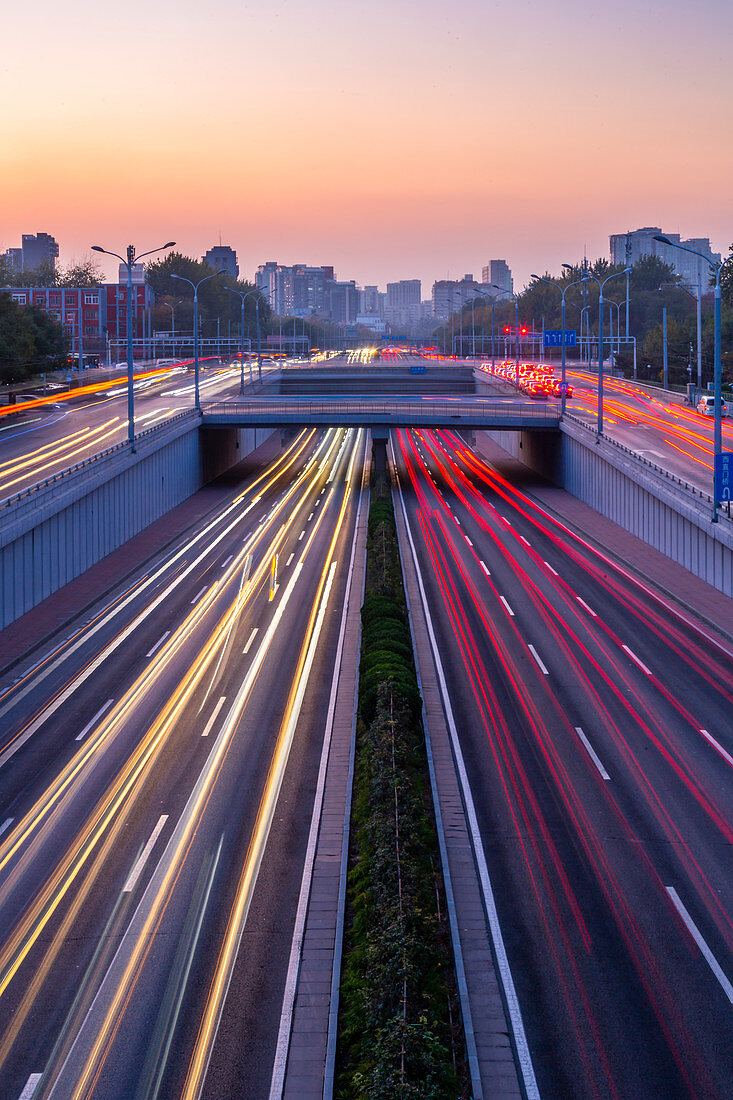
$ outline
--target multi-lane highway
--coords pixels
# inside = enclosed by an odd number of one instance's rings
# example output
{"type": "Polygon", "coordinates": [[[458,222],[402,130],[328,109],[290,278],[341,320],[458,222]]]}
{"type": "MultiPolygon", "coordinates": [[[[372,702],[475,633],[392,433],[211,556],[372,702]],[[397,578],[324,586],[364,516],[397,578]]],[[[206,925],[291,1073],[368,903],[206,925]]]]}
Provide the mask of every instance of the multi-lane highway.
{"type": "Polygon", "coordinates": [[[41,651],[0,681],[0,1054],[2,1096],[131,1098],[203,1095],[261,1097],[267,1093],[320,749],[365,457],[363,432],[302,432],[272,467],[238,488],[197,530],[190,531],[41,651]],[[233,1027],[226,1022],[225,1000],[230,989],[235,1006],[233,1027]]]}
{"type": "MultiPolygon", "coordinates": [[[[128,438],[126,379],[121,378],[112,388],[75,396],[62,402],[50,402],[29,408],[5,406],[0,422],[0,502],[128,438]]],[[[162,377],[142,378],[135,383],[135,432],[140,433],[193,406],[194,384],[192,373],[187,367],[172,367],[162,377]]],[[[206,365],[201,372],[200,390],[202,399],[219,398],[239,391],[240,369],[238,364],[220,364],[206,365]]],[[[276,369],[270,360],[263,364],[263,378],[276,369]]],[[[249,382],[248,369],[245,365],[245,382],[249,382]]]]}
{"type": "Polygon", "coordinates": [[[733,661],[723,642],[696,629],[687,616],[551,517],[489,467],[454,433],[400,432],[392,436],[399,483],[478,818],[478,823],[539,1089],[544,1100],[597,1097],[625,1100],[730,1097],[733,1077],[732,1011],[733,1007],[733,889],[730,873],[733,808],[733,661]]]}

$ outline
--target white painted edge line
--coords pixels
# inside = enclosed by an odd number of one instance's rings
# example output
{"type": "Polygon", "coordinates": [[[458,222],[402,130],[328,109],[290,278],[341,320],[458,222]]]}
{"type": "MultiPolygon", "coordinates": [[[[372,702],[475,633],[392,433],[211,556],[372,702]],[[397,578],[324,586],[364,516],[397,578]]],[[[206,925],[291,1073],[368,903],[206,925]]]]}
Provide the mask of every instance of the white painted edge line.
{"type": "Polygon", "coordinates": [[[224,569],[233,559],[234,555],[232,554],[227,557],[227,559],[222,563],[221,568],[224,569]]]}
{"type": "Polygon", "coordinates": [[[544,675],[549,675],[548,670],[539,656],[534,646],[530,643],[528,647],[531,653],[539,667],[541,671],[544,675]]]}
{"type": "Polygon", "coordinates": [[[150,650],[146,654],[146,658],[152,657],[164,642],[168,638],[170,634],[170,629],[164,633],[150,650]]]}
{"type": "Polygon", "coordinates": [[[122,893],[131,892],[134,888],[145,865],[151,853],[155,843],[168,818],[167,814],[160,815],[160,817],[146,845],[131,871],[123,888],[122,893]]]}
{"type": "Polygon", "coordinates": [[[219,697],[219,699],[201,735],[203,737],[207,737],[211,730],[222,707],[226,700],[226,696],[219,697]]]}
{"type": "Polygon", "coordinates": [[[549,562],[545,561],[544,560],[544,565],[548,568],[553,575],[557,577],[559,576],[559,573],[551,566],[549,562]]]}
{"type": "MultiPolygon", "coordinates": [[[[351,581],[364,492],[361,488],[347,577],[347,587],[339,632],[321,756],[305,858],[284,992],[269,1096],[271,1100],[279,1100],[283,1092],[295,1000],[309,898],[310,894],[322,808],[338,686],[338,676],[341,666],[348,611],[351,601],[351,581]]],[[[351,802],[347,797],[347,811],[351,802]]]]}
{"type": "Polygon", "coordinates": [[[676,891],[674,887],[667,886],[666,889],[678,913],[724,991],[730,1003],[733,1004],[733,986],[723,971],[698,929],[676,891]]]}
{"type": "Polygon", "coordinates": [[[77,741],[81,741],[113,703],[113,699],[109,698],[85,726],[75,739],[77,741]]]}
{"type": "Polygon", "coordinates": [[[292,561],[294,556],[294,552],[292,552],[289,556],[285,564],[285,568],[289,567],[292,561]]]}
{"type": "Polygon", "coordinates": [[[14,819],[13,817],[7,817],[0,825],[0,836],[4,833],[12,823],[14,819]]]}
{"type": "Polygon", "coordinates": [[[522,1018],[521,1011],[513,980],[500,925],[472,795],[449,696],[448,690],[431,619],[427,610],[427,600],[417,556],[408,521],[403,497],[400,489],[400,500],[412,554],[443,703],[451,737],[451,741],[463,795],[480,882],[499,974],[504,993],[518,1059],[527,1100],[539,1100],[540,1096],[522,1018]]]}
{"type": "Polygon", "coordinates": [[[42,1077],[42,1073],[37,1072],[35,1073],[31,1073],[18,1099],[19,1100],[31,1100],[42,1077]]]}
{"type": "Polygon", "coordinates": [[[514,613],[511,607],[506,599],[503,595],[499,595],[499,597],[509,615],[514,617],[514,613]]]}
{"type": "Polygon", "coordinates": [[[191,605],[195,604],[207,590],[208,586],[204,586],[196,595],[191,601],[191,605]]]}
{"type": "MultiPolygon", "coordinates": [[[[733,758],[713,736],[705,729],[700,729],[700,732],[706,739],[733,768],[733,758]]],[[[0,834],[2,831],[2,827],[0,827],[0,834]]]]}
{"type": "Polygon", "coordinates": [[[576,596],[576,599],[587,612],[594,618],[598,617],[596,612],[579,596],[576,596]]]}
{"type": "Polygon", "coordinates": [[[581,727],[574,727],[576,732],[586,749],[593,762],[604,780],[610,781],[610,777],[604,767],[581,727]]]}
{"type": "Polygon", "coordinates": [[[644,671],[646,675],[650,676],[652,675],[651,671],[633,652],[626,644],[621,644],[624,650],[637,665],[639,667],[644,671]]]}
{"type": "Polygon", "coordinates": [[[259,627],[254,627],[243,649],[243,654],[247,654],[258,632],[259,627]]]}

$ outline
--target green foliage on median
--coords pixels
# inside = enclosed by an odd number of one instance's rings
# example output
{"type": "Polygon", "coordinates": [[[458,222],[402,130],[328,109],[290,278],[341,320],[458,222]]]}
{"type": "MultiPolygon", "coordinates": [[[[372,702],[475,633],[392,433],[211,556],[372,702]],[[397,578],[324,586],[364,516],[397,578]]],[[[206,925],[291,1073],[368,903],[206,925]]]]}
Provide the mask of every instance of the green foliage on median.
{"type": "Polygon", "coordinates": [[[469,1096],[464,1049],[421,718],[421,702],[415,673],[391,496],[383,477],[374,484],[368,525],[366,594],[362,611],[362,648],[347,913],[341,988],[336,1095],[347,1100],[386,1100],[390,1098],[448,1098],[469,1096]]]}

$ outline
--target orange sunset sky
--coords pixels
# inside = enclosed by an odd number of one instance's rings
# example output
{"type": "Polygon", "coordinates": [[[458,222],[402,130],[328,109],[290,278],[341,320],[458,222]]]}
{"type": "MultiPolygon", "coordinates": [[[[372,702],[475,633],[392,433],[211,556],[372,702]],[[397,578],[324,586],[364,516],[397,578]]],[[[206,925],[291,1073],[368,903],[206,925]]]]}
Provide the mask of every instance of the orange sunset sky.
{"type": "Polygon", "coordinates": [[[434,1],[273,0],[267,3],[130,0],[123,4],[39,2],[5,7],[3,19],[0,203],[0,251],[19,243],[21,232],[50,231],[60,243],[62,264],[83,258],[93,242],[118,251],[131,240],[142,250],[175,238],[181,251],[199,256],[220,237],[237,250],[243,275],[263,261],[333,263],[339,276],[366,284],[420,276],[426,297],[433,279],[479,272],[490,257],[507,258],[520,287],[534,270],[557,270],[561,261],[608,254],[608,234],[651,224],[688,236],[708,236],[721,252],[733,242],[733,68],[733,4],[728,0],[630,0],[601,4],[588,0],[469,0],[452,5],[434,1]]]}

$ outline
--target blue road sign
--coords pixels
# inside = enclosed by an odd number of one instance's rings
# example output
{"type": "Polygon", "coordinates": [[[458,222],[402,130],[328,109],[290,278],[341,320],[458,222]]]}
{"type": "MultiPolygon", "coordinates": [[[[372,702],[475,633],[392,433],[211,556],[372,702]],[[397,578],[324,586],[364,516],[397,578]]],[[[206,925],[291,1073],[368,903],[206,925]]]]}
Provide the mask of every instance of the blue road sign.
{"type": "MultiPolygon", "coordinates": [[[[563,330],[545,330],[544,335],[544,348],[561,347],[563,343],[563,330]]],[[[566,347],[575,347],[577,343],[577,330],[566,330],[564,332],[564,342],[566,347]]]]}
{"type": "Polygon", "coordinates": [[[426,374],[426,368],[425,364],[411,364],[409,370],[409,374],[426,374]]]}
{"type": "Polygon", "coordinates": [[[714,457],[715,469],[714,473],[715,481],[715,493],[716,499],[720,502],[730,502],[733,497],[733,452],[724,452],[714,457]]]}

